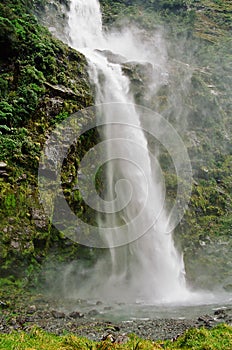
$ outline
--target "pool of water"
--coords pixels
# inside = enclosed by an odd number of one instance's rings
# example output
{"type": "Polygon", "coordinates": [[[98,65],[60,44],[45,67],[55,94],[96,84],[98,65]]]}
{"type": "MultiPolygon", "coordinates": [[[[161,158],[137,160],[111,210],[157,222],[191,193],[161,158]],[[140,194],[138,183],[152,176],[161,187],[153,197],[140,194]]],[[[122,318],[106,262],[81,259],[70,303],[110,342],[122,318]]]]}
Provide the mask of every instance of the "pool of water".
{"type": "Polygon", "coordinates": [[[77,311],[85,313],[83,314],[88,314],[96,319],[118,322],[138,320],[161,319],[194,319],[202,315],[211,314],[211,315],[218,309],[232,309],[232,294],[216,295],[208,294],[208,299],[206,294],[202,294],[201,298],[186,302],[182,304],[161,303],[157,304],[153,303],[148,303],[143,301],[139,301],[135,303],[111,302],[95,300],[75,300],[75,299],[67,301],[63,306],[66,312],[77,311]]]}

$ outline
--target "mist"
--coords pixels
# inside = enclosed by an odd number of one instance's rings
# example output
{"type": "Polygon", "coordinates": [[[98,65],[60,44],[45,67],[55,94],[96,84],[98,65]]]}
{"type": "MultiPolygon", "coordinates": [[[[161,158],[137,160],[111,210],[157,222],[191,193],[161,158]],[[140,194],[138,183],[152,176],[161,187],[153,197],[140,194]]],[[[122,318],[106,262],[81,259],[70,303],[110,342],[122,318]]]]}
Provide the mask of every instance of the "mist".
{"type": "MultiPolygon", "coordinates": [[[[83,25],[84,15],[79,22],[75,18],[79,13],[74,11],[77,4],[73,0],[70,10],[66,15],[67,21],[66,40],[70,45],[84,54],[89,62],[89,75],[96,92],[96,104],[113,102],[138,104],[156,111],[176,130],[184,142],[176,145],[175,152],[181,154],[183,145],[190,154],[192,172],[187,179],[191,183],[183,190],[184,210],[188,212],[189,188],[192,184],[192,176],[197,178],[204,167],[207,174],[208,153],[203,150],[206,145],[202,145],[201,135],[210,123],[218,122],[221,111],[217,93],[210,81],[209,66],[200,66],[201,60],[198,55],[202,49],[199,43],[193,41],[190,46],[187,35],[183,35],[170,42],[165,29],[161,27],[148,33],[132,24],[124,28],[122,24],[119,28],[111,28],[106,31],[102,31],[100,8],[96,1],[92,1],[93,9],[88,15],[96,18],[83,25]],[[199,98],[202,90],[210,95],[209,99],[199,98]],[[132,76],[129,80],[127,75],[129,71],[132,76]],[[100,86],[100,79],[106,84],[100,86]],[[126,94],[121,98],[122,89],[126,94]],[[195,101],[198,97],[197,108],[195,101]]],[[[179,158],[175,165],[170,154],[161,142],[165,137],[170,141],[174,134],[166,132],[160,121],[158,140],[148,135],[147,139],[139,135],[140,142],[154,157],[155,161],[147,160],[142,166],[152,165],[149,174],[145,173],[146,178],[151,177],[155,184],[155,189],[148,183],[153,194],[149,203],[157,213],[160,209],[159,203],[167,196],[161,218],[156,228],[161,235],[150,241],[152,233],[147,234],[141,241],[137,240],[124,248],[115,247],[102,251],[93,267],[86,267],[83,261],[74,262],[62,268],[60,283],[65,296],[72,298],[121,301],[125,302],[143,300],[148,300],[153,303],[177,303],[181,300],[186,303],[195,301],[201,303],[208,299],[215,301],[213,290],[222,290],[223,278],[219,278],[218,283],[211,284],[206,282],[208,273],[213,274],[213,267],[198,263],[193,257],[194,251],[185,250],[183,242],[187,242],[188,228],[180,225],[176,227],[175,240],[172,233],[163,240],[167,227],[171,225],[168,211],[174,201],[173,196],[179,190],[175,184],[170,195],[169,186],[164,194],[166,180],[183,164],[179,158]],[[157,168],[156,160],[160,157],[166,157],[166,165],[164,179],[155,175],[157,168]],[[211,290],[212,298],[210,293],[198,291],[202,288],[211,290]],[[175,292],[171,289],[174,284],[176,287],[175,292]],[[194,272],[197,265],[197,277],[194,272]],[[191,278],[185,275],[191,274],[191,278]]],[[[143,119],[135,110],[129,109],[125,115],[127,122],[131,122],[130,113],[140,116],[138,123],[147,133],[154,128],[154,119],[143,119]]],[[[107,179],[109,185],[125,175],[125,170],[111,169],[115,176],[107,179]]],[[[131,169],[127,172],[134,188],[139,188],[140,174],[130,178],[131,169]]],[[[120,220],[127,221],[132,212],[124,213],[120,220]]],[[[112,227],[113,222],[105,218],[106,226],[112,227]]],[[[197,181],[193,182],[193,191],[197,186],[197,181]]],[[[126,139],[131,137],[120,131],[126,139]]],[[[103,130],[101,135],[106,136],[107,130],[103,130]]],[[[231,279],[226,275],[226,281],[231,279]]],[[[118,109],[115,114],[122,112],[118,109]]],[[[145,190],[141,186],[141,193],[145,190]]],[[[203,256],[200,252],[197,256],[203,256]]],[[[209,258],[209,264],[213,263],[209,258]]]]}

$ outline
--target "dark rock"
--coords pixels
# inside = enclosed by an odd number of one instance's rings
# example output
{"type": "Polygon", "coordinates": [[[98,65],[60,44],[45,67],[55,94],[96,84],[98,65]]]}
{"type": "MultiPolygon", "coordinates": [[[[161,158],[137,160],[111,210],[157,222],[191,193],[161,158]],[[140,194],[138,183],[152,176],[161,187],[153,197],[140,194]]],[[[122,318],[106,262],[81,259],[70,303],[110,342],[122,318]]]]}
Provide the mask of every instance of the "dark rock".
{"type": "Polygon", "coordinates": [[[9,303],[4,301],[0,301],[0,309],[5,309],[9,308],[10,304],[9,303]]]}
{"type": "Polygon", "coordinates": [[[57,319],[65,318],[65,313],[54,310],[53,309],[51,313],[54,318],[57,319]]]}
{"type": "Polygon", "coordinates": [[[114,343],[120,344],[124,344],[128,342],[129,341],[129,337],[125,334],[123,334],[118,336],[117,336],[115,340],[114,339],[114,343]]]}
{"type": "Polygon", "coordinates": [[[226,292],[232,292],[232,284],[228,284],[223,287],[226,292]]]}
{"type": "Polygon", "coordinates": [[[94,316],[99,315],[99,312],[95,309],[91,310],[88,312],[89,317],[90,316],[94,316]]]}
{"type": "Polygon", "coordinates": [[[108,311],[106,310],[111,310],[114,309],[110,306],[105,306],[104,309],[104,310],[108,311]]]}
{"type": "Polygon", "coordinates": [[[223,319],[226,317],[226,311],[223,309],[219,309],[215,311],[214,314],[216,316],[218,317],[216,318],[223,319]]]}
{"type": "Polygon", "coordinates": [[[116,338],[115,337],[113,334],[107,334],[102,337],[103,342],[105,340],[109,340],[113,343],[114,343],[116,338]]]}
{"type": "Polygon", "coordinates": [[[51,180],[56,181],[57,179],[57,174],[55,169],[53,170],[54,169],[49,169],[45,167],[46,168],[41,168],[39,172],[39,175],[51,180]]]}
{"type": "Polygon", "coordinates": [[[27,311],[28,314],[34,314],[37,310],[37,309],[35,305],[31,305],[27,311]]]}
{"type": "Polygon", "coordinates": [[[59,96],[64,98],[73,97],[78,97],[79,95],[73,91],[73,90],[62,85],[53,85],[47,82],[43,83],[47,86],[59,96]]]}
{"type": "Polygon", "coordinates": [[[47,100],[45,105],[46,111],[46,115],[50,118],[52,118],[58,115],[62,109],[63,103],[64,105],[64,100],[62,98],[58,97],[51,97],[48,101],[47,100]]]}
{"type": "Polygon", "coordinates": [[[109,62],[116,64],[121,64],[126,62],[126,58],[121,55],[117,54],[114,53],[109,50],[102,50],[96,49],[95,51],[101,54],[107,58],[109,62]]]}
{"type": "Polygon", "coordinates": [[[199,316],[198,320],[200,323],[208,327],[209,326],[211,326],[214,322],[214,320],[212,319],[213,318],[207,315],[205,315],[200,317],[199,316]]]}
{"type": "Polygon", "coordinates": [[[69,314],[69,318],[70,317],[74,319],[83,318],[84,316],[84,314],[76,311],[72,312],[69,314]]]}
{"type": "Polygon", "coordinates": [[[151,63],[147,62],[142,63],[134,62],[125,62],[122,67],[124,72],[132,79],[132,82],[135,81],[142,84],[146,83],[150,81],[152,76],[153,76],[153,67],[151,63]]]}

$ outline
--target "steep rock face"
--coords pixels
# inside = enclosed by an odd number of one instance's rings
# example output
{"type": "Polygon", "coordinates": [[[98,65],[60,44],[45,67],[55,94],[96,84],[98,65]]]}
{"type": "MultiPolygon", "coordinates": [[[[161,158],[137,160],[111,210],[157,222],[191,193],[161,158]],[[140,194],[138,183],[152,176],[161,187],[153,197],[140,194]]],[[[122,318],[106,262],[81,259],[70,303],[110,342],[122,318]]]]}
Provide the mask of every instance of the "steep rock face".
{"type": "Polygon", "coordinates": [[[42,24],[48,28],[50,32],[63,41],[66,42],[68,41],[68,25],[67,10],[69,9],[69,5],[70,1],[68,0],[62,0],[42,1],[42,2],[37,0],[33,9],[34,12],[41,24],[42,24]]]}
{"type": "MultiPolygon", "coordinates": [[[[74,254],[77,250],[77,245],[73,245],[61,238],[60,234],[54,230],[44,212],[39,200],[37,185],[37,175],[40,153],[49,134],[55,125],[73,113],[92,104],[93,100],[87,70],[87,64],[84,56],[69,48],[50,34],[47,29],[40,25],[31,13],[35,11],[30,2],[14,1],[10,3],[4,1],[0,5],[0,68],[1,72],[0,81],[1,100],[0,105],[0,152],[1,156],[0,171],[0,255],[1,275],[18,274],[29,276],[31,272],[47,255],[50,247],[56,247],[57,255],[62,249],[65,255],[65,247],[69,247],[67,256],[74,254]]],[[[37,11],[41,11],[44,7],[52,5],[48,2],[36,1],[41,4],[37,11]]],[[[65,2],[53,2],[54,7],[60,3],[61,9],[65,6],[65,2]]]]}

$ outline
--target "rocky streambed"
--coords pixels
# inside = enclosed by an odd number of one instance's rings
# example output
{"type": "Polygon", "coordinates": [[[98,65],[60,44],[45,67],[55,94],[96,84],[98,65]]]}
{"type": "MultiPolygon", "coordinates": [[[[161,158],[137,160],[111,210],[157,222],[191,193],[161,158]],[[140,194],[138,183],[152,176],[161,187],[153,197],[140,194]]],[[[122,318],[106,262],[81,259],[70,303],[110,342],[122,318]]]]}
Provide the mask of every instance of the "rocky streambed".
{"type": "Polygon", "coordinates": [[[197,316],[184,318],[179,317],[149,318],[144,318],[129,317],[123,320],[111,320],[114,313],[114,307],[106,306],[100,302],[91,305],[83,311],[82,307],[78,312],[77,307],[72,309],[73,302],[62,301],[42,296],[35,296],[28,298],[26,295],[21,297],[19,296],[14,300],[7,300],[4,297],[0,302],[0,333],[8,333],[14,331],[30,331],[35,325],[49,332],[59,335],[69,332],[86,337],[92,340],[100,340],[108,338],[115,342],[122,342],[129,334],[134,333],[140,337],[153,340],[164,339],[175,339],[184,332],[188,328],[205,326],[204,327],[210,328],[220,323],[232,324],[232,306],[228,305],[222,307],[214,308],[207,314],[203,313],[197,316]],[[98,310],[105,310],[104,314],[98,310]]]}

